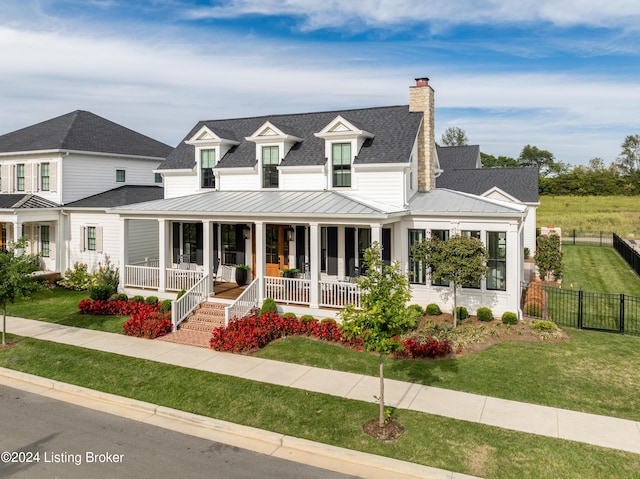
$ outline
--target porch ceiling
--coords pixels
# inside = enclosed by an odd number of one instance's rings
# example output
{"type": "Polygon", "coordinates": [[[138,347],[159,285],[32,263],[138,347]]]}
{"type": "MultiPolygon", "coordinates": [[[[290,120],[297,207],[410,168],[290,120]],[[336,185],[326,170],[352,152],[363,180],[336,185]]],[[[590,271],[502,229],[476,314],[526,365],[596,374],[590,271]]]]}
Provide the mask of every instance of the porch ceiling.
{"type": "Polygon", "coordinates": [[[189,196],[145,202],[111,209],[111,212],[122,214],[146,214],[189,213],[193,214],[208,213],[252,216],[266,214],[273,216],[319,217],[326,216],[368,216],[374,218],[387,217],[390,212],[386,212],[348,197],[338,192],[332,191],[214,191],[189,196]]]}

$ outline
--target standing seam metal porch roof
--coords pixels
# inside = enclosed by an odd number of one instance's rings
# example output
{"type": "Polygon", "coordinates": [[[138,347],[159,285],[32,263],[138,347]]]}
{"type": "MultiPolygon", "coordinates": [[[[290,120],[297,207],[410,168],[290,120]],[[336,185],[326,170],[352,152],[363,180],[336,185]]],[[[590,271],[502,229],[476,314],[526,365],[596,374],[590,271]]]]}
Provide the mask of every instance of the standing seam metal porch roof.
{"type": "Polygon", "coordinates": [[[416,194],[411,200],[408,209],[401,209],[390,207],[388,211],[375,207],[336,191],[215,191],[186,196],[147,202],[113,208],[111,212],[122,214],[138,214],[151,213],[155,214],[190,213],[195,215],[208,214],[251,216],[266,215],[305,217],[357,216],[386,217],[393,213],[437,215],[448,214],[503,214],[508,213],[519,215],[524,211],[524,206],[500,201],[445,189],[435,189],[428,192],[416,194]]]}

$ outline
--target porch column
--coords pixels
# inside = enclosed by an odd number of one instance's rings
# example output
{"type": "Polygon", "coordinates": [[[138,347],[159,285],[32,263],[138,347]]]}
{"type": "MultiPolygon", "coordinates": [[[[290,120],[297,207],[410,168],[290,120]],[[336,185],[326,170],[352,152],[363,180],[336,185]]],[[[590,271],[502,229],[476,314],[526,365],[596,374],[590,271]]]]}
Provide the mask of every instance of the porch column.
{"type": "Polygon", "coordinates": [[[320,246],[320,231],[318,223],[312,223],[309,225],[310,243],[309,259],[310,261],[310,302],[309,306],[312,308],[318,308],[320,301],[320,286],[319,288],[320,274],[321,255],[320,246]]]}
{"type": "Polygon", "coordinates": [[[159,281],[158,292],[166,292],[167,262],[167,255],[172,253],[171,246],[168,237],[170,229],[168,226],[169,222],[164,219],[159,219],[159,232],[158,236],[159,250],[158,260],[159,276],[159,281]]]}
{"type": "Polygon", "coordinates": [[[371,239],[372,245],[374,242],[378,242],[381,247],[382,245],[382,230],[381,225],[377,224],[372,224],[371,227],[371,239]]]}
{"type": "Polygon", "coordinates": [[[213,284],[211,275],[212,273],[213,260],[212,255],[212,236],[211,232],[212,228],[212,223],[208,220],[203,220],[203,268],[204,274],[207,278],[207,284],[205,285],[207,292],[213,292],[212,284],[213,284]]]}
{"type": "Polygon", "coordinates": [[[266,257],[265,252],[266,246],[265,241],[266,233],[266,226],[264,222],[260,221],[255,221],[255,245],[256,249],[255,253],[256,263],[256,276],[259,282],[259,295],[258,297],[261,305],[264,299],[265,287],[266,263],[266,257]]]}
{"type": "Polygon", "coordinates": [[[22,236],[22,222],[20,221],[16,218],[13,222],[13,239],[14,243],[17,243],[22,236]]]}
{"type": "Polygon", "coordinates": [[[119,240],[120,244],[120,272],[121,270],[119,285],[119,290],[124,291],[126,284],[127,267],[128,261],[128,247],[129,225],[129,220],[124,218],[120,218],[121,223],[120,232],[120,236],[119,240]]]}

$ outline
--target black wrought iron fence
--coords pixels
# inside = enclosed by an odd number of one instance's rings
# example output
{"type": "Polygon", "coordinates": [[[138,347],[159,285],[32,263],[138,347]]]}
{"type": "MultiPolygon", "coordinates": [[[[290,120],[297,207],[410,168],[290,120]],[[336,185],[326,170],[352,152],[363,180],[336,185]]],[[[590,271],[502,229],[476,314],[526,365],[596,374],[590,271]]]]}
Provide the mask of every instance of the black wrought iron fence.
{"type": "Polygon", "coordinates": [[[640,335],[640,297],[622,294],[598,293],[572,290],[534,283],[525,286],[523,290],[523,311],[525,315],[541,319],[548,319],[559,325],[587,329],[616,332],[640,335]]]}
{"type": "Polygon", "coordinates": [[[617,234],[613,233],[612,237],[613,239],[613,247],[618,253],[629,265],[636,273],[636,274],[640,275],[640,252],[637,250],[640,249],[640,244],[637,249],[635,248],[628,242],[619,237],[617,234]]]}
{"type": "Polygon", "coordinates": [[[562,243],[566,245],[574,245],[578,244],[582,245],[601,246],[611,246],[613,242],[612,233],[605,231],[586,231],[571,229],[571,230],[562,230],[562,243]]]}

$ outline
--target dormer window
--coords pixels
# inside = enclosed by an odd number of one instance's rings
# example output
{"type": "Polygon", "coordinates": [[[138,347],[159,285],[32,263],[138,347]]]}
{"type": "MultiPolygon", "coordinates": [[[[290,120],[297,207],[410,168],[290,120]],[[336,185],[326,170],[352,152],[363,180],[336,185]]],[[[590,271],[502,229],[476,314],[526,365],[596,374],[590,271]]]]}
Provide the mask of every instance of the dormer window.
{"type": "Polygon", "coordinates": [[[278,146],[263,146],[262,149],[263,188],[278,188],[279,184],[279,180],[277,167],[279,163],[279,150],[278,146]]]}
{"type": "Polygon", "coordinates": [[[332,187],[351,187],[351,143],[332,143],[332,156],[331,160],[332,172],[332,187]]]}
{"type": "Polygon", "coordinates": [[[202,188],[215,188],[215,178],[213,169],[215,166],[216,149],[202,149],[200,152],[201,185],[202,188]]]}

